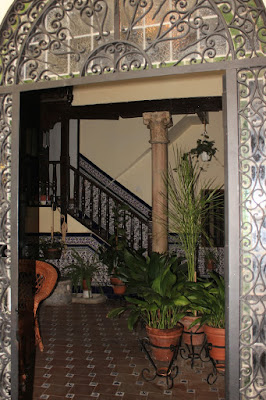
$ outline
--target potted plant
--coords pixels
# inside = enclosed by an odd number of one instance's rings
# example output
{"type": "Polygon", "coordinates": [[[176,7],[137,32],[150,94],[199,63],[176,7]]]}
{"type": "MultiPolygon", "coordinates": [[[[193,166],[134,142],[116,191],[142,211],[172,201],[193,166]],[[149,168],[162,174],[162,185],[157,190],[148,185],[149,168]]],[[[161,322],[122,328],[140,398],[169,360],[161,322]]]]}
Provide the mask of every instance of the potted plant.
{"type": "MultiPolygon", "coordinates": [[[[197,160],[193,160],[189,152],[182,154],[176,149],[175,156],[175,163],[174,168],[170,168],[166,180],[165,179],[168,189],[169,209],[168,207],[169,224],[171,232],[176,233],[178,247],[183,251],[187,264],[187,276],[188,282],[197,282],[196,266],[197,261],[196,252],[201,238],[204,237],[208,240],[208,236],[205,230],[207,216],[211,211],[215,202],[216,206],[221,202],[221,193],[218,188],[214,186],[214,180],[201,179],[203,170],[200,166],[197,160]]],[[[186,332],[193,321],[197,316],[191,314],[192,309],[188,309],[188,314],[182,322],[186,327],[186,332]]],[[[199,334],[193,338],[193,344],[201,344],[196,342],[196,338],[200,339],[199,334]]],[[[201,335],[201,343],[203,340],[203,335],[201,335]]]]}
{"type": "Polygon", "coordinates": [[[214,272],[210,272],[211,282],[210,286],[207,288],[202,288],[201,295],[193,300],[193,307],[200,312],[201,318],[193,322],[193,324],[199,323],[204,326],[204,331],[206,335],[210,357],[219,362],[218,366],[224,366],[225,360],[225,285],[224,278],[220,275],[214,272]]]}
{"type": "Polygon", "coordinates": [[[198,138],[196,147],[191,149],[189,153],[193,156],[194,155],[198,158],[201,156],[202,161],[211,161],[212,157],[216,155],[217,149],[215,146],[215,141],[213,140],[209,140],[209,137],[206,132],[206,129],[202,135],[203,139],[199,139],[198,138]]]}
{"type": "Polygon", "coordinates": [[[41,240],[39,243],[39,249],[41,252],[41,258],[45,259],[46,260],[56,259],[60,259],[62,254],[62,250],[64,249],[65,245],[65,243],[61,240],[59,236],[55,236],[53,235],[52,234],[51,239],[46,238],[41,240]]]}
{"type": "Polygon", "coordinates": [[[214,250],[215,249],[210,248],[206,250],[205,251],[204,256],[205,260],[205,264],[207,271],[214,271],[216,266],[219,264],[219,260],[217,255],[214,250]]]}
{"type": "Polygon", "coordinates": [[[92,257],[85,260],[76,250],[72,251],[73,262],[65,267],[66,271],[66,276],[71,279],[74,290],[77,291],[78,287],[82,287],[83,291],[83,298],[92,298],[93,296],[91,290],[91,282],[93,277],[97,271],[99,267],[99,261],[97,256],[92,257]]]}
{"type": "Polygon", "coordinates": [[[125,283],[121,279],[121,272],[125,267],[124,250],[129,247],[127,237],[125,226],[127,218],[126,216],[127,206],[119,205],[113,208],[114,220],[114,234],[110,236],[109,240],[108,240],[106,245],[99,248],[99,258],[101,262],[107,266],[110,279],[115,294],[121,295],[125,293],[126,289],[125,283]]]}
{"type": "MultiPolygon", "coordinates": [[[[125,281],[127,282],[127,293],[135,295],[132,297],[126,296],[127,306],[117,308],[109,312],[108,317],[113,318],[121,315],[124,311],[128,310],[128,327],[131,331],[138,321],[142,321],[145,325],[147,334],[152,345],[163,347],[175,346],[179,344],[183,329],[179,321],[181,317],[185,315],[182,308],[187,307],[189,301],[183,294],[186,281],[183,276],[182,272],[182,268],[176,256],[171,256],[153,252],[150,256],[146,257],[136,252],[125,250],[124,254],[126,266],[123,272],[125,281]]],[[[168,361],[173,357],[173,352],[169,349],[164,349],[153,347],[152,350],[154,358],[160,361],[168,361]]]]}

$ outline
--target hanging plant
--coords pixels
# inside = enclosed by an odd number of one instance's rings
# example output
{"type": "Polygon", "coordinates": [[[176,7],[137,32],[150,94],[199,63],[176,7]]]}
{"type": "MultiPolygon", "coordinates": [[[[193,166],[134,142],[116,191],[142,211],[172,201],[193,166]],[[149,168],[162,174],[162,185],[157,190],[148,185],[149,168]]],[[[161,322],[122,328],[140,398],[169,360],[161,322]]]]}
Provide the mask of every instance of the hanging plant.
{"type": "Polygon", "coordinates": [[[202,135],[203,137],[203,141],[202,139],[198,139],[197,141],[197,145],[196,147],[191,149],[190,152],[191,155],[195,155],[198,159],[200,157],[198,156],[204,155],[204,153],[208,155],[208,160],[206,161],[211,161],[212,157],[216,155],[217,149],[215,146],[215,141],[213,140],[208,140],[209,138],[205,131],[202,135]]]}

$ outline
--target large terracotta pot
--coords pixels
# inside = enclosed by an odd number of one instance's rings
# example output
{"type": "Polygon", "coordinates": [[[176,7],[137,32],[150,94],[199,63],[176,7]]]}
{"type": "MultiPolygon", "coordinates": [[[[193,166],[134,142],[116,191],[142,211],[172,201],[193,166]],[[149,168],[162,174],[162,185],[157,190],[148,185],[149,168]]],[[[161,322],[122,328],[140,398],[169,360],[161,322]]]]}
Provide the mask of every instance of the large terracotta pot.
{"type": "Polygon", "coordinates": [[[126,285],[118,278],[112,277],[111,276],[110,281],[113,286],[114,295],[115,294],[120,295],[123,295],[124,294],[126,290],[126,285]]]}
{"type": "Polygon", "coordinates": [[[210,357],[217,361],[225,362],[225,329],[218,328],[214,328],[207,325],[204,326],[204,331],[207,337],[207,343],[210,344],[209,349],[209,351],[210,357]],[[213,346],[220,346],[218,347],[219,348],[213,346]]]}
{"type": "Polygon", "coordinates": [[[198,317],[192,316],[184,316],[180,321],[184,327],[183,334],[183,340],[185,344],[190,345],[199,346],[203,344],[204,340],[204,329],[202,325],[199,329],[200,324],[199,323],[189,329],[190,324],[196,320],[194,319],[198,319],[198,317]],[[191,334],[192,331],[192,336],[191,334]]]}
{"type": "MultiPolygon", "coordinates": [[[[170,329],[160,329],[152,328],[146,325],[146,331],[149,338],[151,344],[162,347],[169,347],[172,345],[176,346],[180,343],[181,335],[182,335],[183,327],[178,325],[174,328],[170,329]]],[[[154,358],[159,361],[170,361],[173,356],[173,352],[169,349],[158,349],[152,346],[152,353],[154,358]]]]}

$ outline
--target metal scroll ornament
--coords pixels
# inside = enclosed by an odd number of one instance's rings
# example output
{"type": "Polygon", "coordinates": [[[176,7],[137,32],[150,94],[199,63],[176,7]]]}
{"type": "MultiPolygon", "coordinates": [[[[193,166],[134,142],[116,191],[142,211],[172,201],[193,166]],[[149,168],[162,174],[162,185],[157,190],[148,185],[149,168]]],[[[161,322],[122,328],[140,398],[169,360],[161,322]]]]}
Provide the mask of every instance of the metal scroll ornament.
{"type": "Polygon", "coordinates": [[[0,160],[0,247],[1,256],[0,261],[0,300],[1,304],[0,323],[1,338],[0,341],[0,364],[1,376],[0,395],[1,399],[10,399],[11,385],[10,379],[11,375],[11,308],[10,269],[11,262],[10,257],[10,198],[11,180],[10,167],[11,145],[11,131],[12,99],[10,95],[2,95],[0,98],[0,149],[1,153],[0,160]]]}
{"type": "Polygon", "coordinates": [[[83,75],[156,68],[213,62],[256,57],[265,54],[265,36],[264,9],[244,0],[194,0],[188,1],[122,0],[118,1],[96,0],[31,0],[21,0],[16,2],[3,23],[0,45],[0,85],[8,85],[78,77],[83,75]]]}
{"type": "Polygon", "coordinates": [[[240,391],[245,399],[263,399],[266,394],[266,380],[265,361],[266,357],[265,342],[265,327],[266,303],[265,299],[266,287],[266,233],[265,216],[266,194],[265,177],[266,165],[265,121],[266,99],[266,83],[265,79],[266,73],[266,68],[261,68],[240,70],[238,74],[240,143],[239,151],[240,157],[240,178],[241,232],[240,277],[241,286],[240,291],[240,359],[242,375],[240,382],[240,391]]]}

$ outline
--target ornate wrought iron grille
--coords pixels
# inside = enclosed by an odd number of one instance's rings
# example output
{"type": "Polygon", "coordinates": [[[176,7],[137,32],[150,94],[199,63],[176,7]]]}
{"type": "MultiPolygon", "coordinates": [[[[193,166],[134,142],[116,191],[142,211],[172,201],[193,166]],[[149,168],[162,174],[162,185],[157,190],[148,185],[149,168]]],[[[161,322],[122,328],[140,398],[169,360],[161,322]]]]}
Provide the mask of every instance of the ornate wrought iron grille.
{"type": "Polygon", "coordinates": [[[240,171],[241,237],[240,272],[241,292],[240,305],[240,360],[242,373],[240,389],[243,399],[264,399],[266,394],[266,323],[265,318],[266,304],[265,300],[266,286],[266,259],[265,255],[266,241],[266,218],[265,214],[266,196],[266,153],[265,130],[266,88],[265,73],[266,67],[253,69],[243,69],[239,71],[238,76],[240,143],[239,151],[240,157],[239,161],[240,171]]]}
{"type": "Polygon", "coordinates": [[[15,2],[12,10],[4,22],[0,46],[0,73],[1,85],[6,85],[76,77],[120,71],[139,70],[173,66],[186,65],[256,57],[265,54],[265,13],[263,7],[258,7],[258,2],[243,0],[116,0],[112,1],[102,0],[21,0],[15,2]]]}
{"type": "Polygon", "coordinates": [[[0,395],[1,399],[6,399],[10,398],[11,386],[10,380],[11,372],[11,322],[11,299],[10,276],[10,248],[9,244],[10,236],[10,184],[11,179],[10,168],[11,147],[10,143],[11,135],[11,122],[12,98],[10,94],[0,96],[0,149],[1,153],[0,160],[0,250],[1,254],[0,261],[0,328],[1,333],[0,342],[0,366],[1,376],[0,395]]]}
{"type": "MultiPolygon", "coordinates": [[[[65,0],[17,0],[1,26],[0,45],[0,86],[12,86],[50,80],[62,80],[77,77],[145,70],[152,76],[151,70],[166,67],[194,65],[197,73],[197,64],[203,64],[257,58],[257,65],[261,65],[265,51],[265,9],[259,0],[65,0]]],[[[238,75],[239,95],[240,146],[241,220],[241,247],[241,333],[240,337],[241,351],[241,394],[243,399],[265,397],[265,331],[265,303],[262,295],[265,290],[265,219],[264,214],[265,202],[265,68],[241,70],[238,75]]],[[[1,299],[0,326],[2,334],[0,340],[0,368],[1,374],[0,399],[10,398],[10,269],[10,178],[11,95],[0,95],[0,133],[1,153],[0,172],[1,176],[0,191],[1,195],[0,218],[0,244],[3,250],[7,245],[7,254],[0,261],[0,293],[1,299]]]]}

